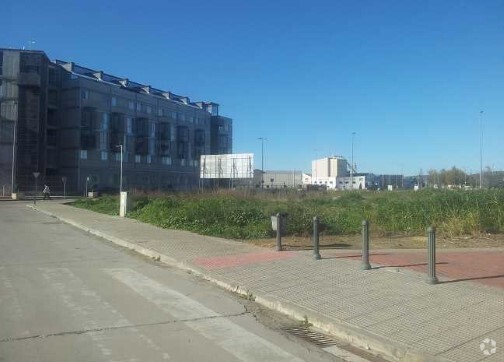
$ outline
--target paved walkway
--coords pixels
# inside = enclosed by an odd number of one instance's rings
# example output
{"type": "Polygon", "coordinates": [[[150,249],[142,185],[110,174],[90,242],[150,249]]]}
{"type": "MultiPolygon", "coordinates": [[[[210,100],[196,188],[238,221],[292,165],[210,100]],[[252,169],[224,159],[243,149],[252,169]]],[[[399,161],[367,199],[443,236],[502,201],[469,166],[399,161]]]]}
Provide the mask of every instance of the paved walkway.
{"type": "Polygon", "coordinates": [[[84,230],[170,264],[190,270],[229,289],[255,297],[257,302],[301,319],[305,317],[316,326],[356,345],[386,356],[392,360],[423,361],[504,361],[504,249],[438,252],[439,285],[426,284],[425,251],[375,251],[371,257],[372,270],[366,271],[360,269],[360,256],[356,252],[329,250],[321,250],[322,260],[313,260],[311,251],[279,252],[219,238],[202,236],[183,231],[165,230],[133,220],[99,214],[52,202],[39,202],[36,206],[38,210],[47,213],[84,230]],[[493,350],[492,340],[498,349],[493,350]]]}

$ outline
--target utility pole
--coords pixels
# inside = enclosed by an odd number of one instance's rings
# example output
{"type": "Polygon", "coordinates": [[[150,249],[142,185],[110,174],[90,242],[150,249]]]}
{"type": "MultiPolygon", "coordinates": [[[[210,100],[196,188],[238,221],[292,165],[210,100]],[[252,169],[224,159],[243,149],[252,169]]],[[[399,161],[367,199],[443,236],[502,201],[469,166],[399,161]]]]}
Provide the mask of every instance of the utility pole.
{"type": "Polygon", "coordinates": [[[16,169],[15,165],[16,161],[16,150],[17,136],[18,114],[18,106],[17,102],[14,102],[14,106],[15,110],[14,119],[13,141],[12,150],[12,172],[11,179],[11,194],[16,192],[18,190],[15,190],[16,186],[16,179],[15,177],[16,169]]]}
{"type": "Polygon", "coordinates": [[[351,190],[353,190],[354,189],[353,184],[353,177],[354,159],[354,140],[356,133],[357,132],[352,132],[352,142],[351,159],[351,163],[352,161],[351,168],[351,181],[350,179],[351,190]]]}
{"type": "Polygon", "coordinates": [[[482,117],[484,110],[480,111],[479,122],[480,120],[480,187],[478,188],[482,189],[483,175],[483,144],[482,146],[483,138],[483,130],[482,117]]]}
{"type": "Polygon", "coordinates": [[[115,146],[120,148],[120,193],[122,193],[123,189],[123,146],[121,143],[120,145],[117,145],[115,146]]]}
{"type": "Polygon", "coordinates": [[[261,140],[261,188],[264,188],[264,141],[268,140],[266,139],[268,138],[260,137],[257,139],[261,140]]]}

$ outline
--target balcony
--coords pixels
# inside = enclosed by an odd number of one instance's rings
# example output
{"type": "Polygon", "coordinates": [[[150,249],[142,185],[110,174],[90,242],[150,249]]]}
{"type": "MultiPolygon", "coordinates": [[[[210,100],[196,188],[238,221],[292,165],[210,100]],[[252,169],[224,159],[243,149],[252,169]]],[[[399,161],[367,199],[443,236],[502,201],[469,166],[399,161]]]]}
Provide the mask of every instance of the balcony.
{"type": "Polygon", "coordinates": [[[40,87],[41,82],[40,79],[40,75],[36,73],[25,73],[21,72],[19,73],[18,74],[18,84],[21,86],[31,86],[40,87]]]}

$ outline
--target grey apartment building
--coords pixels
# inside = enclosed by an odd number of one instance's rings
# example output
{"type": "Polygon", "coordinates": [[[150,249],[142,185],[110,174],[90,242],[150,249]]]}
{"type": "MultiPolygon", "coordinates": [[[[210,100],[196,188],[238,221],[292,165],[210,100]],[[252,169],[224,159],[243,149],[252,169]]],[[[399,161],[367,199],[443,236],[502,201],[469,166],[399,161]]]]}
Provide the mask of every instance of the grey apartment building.
{"type": "Polygon", "coordinates": [[[198,186],[200,154],[232,154],[232,119],[219,115],[219,105],[212,102],[191,102],[189,98],[112,75],[65,61],[51,61],[43,51],[0,49],[0,188],[8,191],[32,192],[34,188],[34,172],[40,172],[38,184],[48,183],[54,191],[61,189],[64,177],[68,192],[81,193],[86,189],[119,190],[121,150],[123,158],[123,189],[188,190],[198,186]]]}

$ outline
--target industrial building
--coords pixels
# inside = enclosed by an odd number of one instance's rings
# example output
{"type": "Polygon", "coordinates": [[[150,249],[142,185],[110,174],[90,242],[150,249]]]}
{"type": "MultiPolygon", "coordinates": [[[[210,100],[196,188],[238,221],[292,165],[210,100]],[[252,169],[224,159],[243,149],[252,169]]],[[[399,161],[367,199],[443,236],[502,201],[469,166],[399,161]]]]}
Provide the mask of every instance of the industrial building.
{"type": "Polygon", "coordinates": [[[255,188],[261,187],[262,182],[264,179],[264,188],[301,188],[303,183],[302,176],[302,171],[298,170],[274,170],[264,171],[264,176],[261,170],[254,170],[253,185],[255,188]]]}
{"type": "Polygon", "coordinates": [[[302,174],[302,182],[305,187],[309,185],[315,185],[319,188],[338,190],[357,190],[376,189],[380,187],[380,181],[385,181],[389,179],[382,178],[370,173],[357,173],[356,170],[350,170],[350,165],[346,159],[340,156],[332,156],[312,161],[312,174],[302,174]]]}
{"type": "Polygon", "coordinates": [[[340,156],[332,156],[312,161],[312,176],[314,181],[320,178],[326,178],[347,176],[349,172],[348,169],[348,163],[346,159],[340,156]]]}
{"type": "Polygon", "coordinates": [[[54,190],[62,189],[63,179],[69,192],[82,192],[87,188],[119,190],[121,157],[123,166],[123,189],[192,189],[198,186],[200,156],[206,154],[232,154],[232,119],[219,115],[219,104],[212,102],[191,102],[190,98],[96,70],[61,60],[51,61],[43,51],[0,49],[0,186],[9,191],[31,192],[34,187],[34,172],[39,172],[38,184],[47,183],[54,190]]]}

